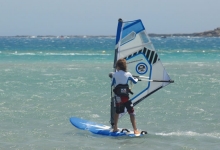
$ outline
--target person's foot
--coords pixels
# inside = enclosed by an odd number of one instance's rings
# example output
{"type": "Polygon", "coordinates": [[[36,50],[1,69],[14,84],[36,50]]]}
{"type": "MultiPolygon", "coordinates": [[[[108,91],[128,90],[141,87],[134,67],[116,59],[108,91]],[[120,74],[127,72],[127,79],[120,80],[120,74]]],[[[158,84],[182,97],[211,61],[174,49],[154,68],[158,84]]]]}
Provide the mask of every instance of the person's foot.
{"type": "Polygon", "coordinates": [[[112,133],[113,132],[118,132],[120,130],[118,129],[113,129],[112,133]]]}
{"type": "Polygon", "coordinates": [[[141,133],[137,130],[134,130],[134,134],[139,134],[141,133]]]}

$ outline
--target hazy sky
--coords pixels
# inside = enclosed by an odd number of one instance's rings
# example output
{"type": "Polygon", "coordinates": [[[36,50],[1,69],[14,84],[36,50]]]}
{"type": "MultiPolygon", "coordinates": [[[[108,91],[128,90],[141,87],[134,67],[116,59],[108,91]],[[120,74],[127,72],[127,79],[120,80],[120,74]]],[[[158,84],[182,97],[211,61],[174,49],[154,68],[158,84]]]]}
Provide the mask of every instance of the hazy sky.
{"type": "Polygon", "coordinates": [[[115,35],[116,31],[118,18],[122,18],[124,20],[129,20],[142,19],[148,33],[187,33],[200,32],[214,29],[220,26],[220,0],[0,0],[0,36],[21,35],[115,35]]]}

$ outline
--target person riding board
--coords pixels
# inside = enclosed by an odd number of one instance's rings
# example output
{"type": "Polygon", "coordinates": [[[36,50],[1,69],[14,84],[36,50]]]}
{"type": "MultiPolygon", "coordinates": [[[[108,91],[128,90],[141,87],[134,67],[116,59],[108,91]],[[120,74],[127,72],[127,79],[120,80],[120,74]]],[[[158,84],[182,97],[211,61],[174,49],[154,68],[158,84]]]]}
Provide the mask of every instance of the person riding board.
{"type": "Polygon", "coordinates": [[[117,71],[113,74],[112,75],[112,86],[116,87],[113,90],[115,94],[116,110],[114,117],[114,121],[113,132],[117,132],[118,130],[118,122],[119,114],[124,112],[124,108],[126,107],[127,111],[128,112],[130,116],[130,120],[134,131],[134,134],[140,134],[140,133],[137,129],[136,125],[135,116],[133,105],[131,101],[129,101],[129,93],[132,93],[129,88],[128,83],[129,80],[136,84],[138,80],[139,79],[134,78],[130,72],[127,72],[127,68],[126,61],[125,59],[119,59],[116,63],[116,69],[117,71]]]}

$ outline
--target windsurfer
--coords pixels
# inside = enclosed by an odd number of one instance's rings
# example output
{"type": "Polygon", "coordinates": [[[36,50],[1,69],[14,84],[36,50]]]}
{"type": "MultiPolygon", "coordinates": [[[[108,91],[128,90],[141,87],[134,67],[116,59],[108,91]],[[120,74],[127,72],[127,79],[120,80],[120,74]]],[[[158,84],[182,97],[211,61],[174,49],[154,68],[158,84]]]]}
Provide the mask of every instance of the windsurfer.
{"type": "Polygon", "coordinates": [[[118,130],[118,122],[119,114],[124,112],[124,110],[125,106],[130,116],[130,121],[131,121],[134,132],[134,134],[140,134],[140,133],[137,129],[136,125],[135,116],[133,105],[131,101],[129,101],[129,94],[127,93],[132,93],[129,89],[128,84],[127,86],[128,80],[130,80],[134,83],[137,83],[138,79],[133,78],[133,77],[130,72],[127,72],[127,68],[126,61],[125,59],[119,59],[116,63],[116,67],[117,71],[113,74],[112,75],[112,86],[114,86],[115,87],[114,92],[115,92],[116,110],[114,117],[114,121],[113,132],[117,132],[118,130]],[[117,91],[122,91],[122,93],[118,93],[117,91]]]}

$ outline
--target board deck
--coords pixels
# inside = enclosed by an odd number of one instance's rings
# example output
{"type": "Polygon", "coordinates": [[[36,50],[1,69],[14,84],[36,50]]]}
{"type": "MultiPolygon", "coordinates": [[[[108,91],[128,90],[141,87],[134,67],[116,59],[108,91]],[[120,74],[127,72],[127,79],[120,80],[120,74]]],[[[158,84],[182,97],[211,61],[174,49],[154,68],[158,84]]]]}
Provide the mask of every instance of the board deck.
{"type": "Polygon", "coordinates": [[[147,132],[146,131],[142,131],[141,134],[134,134],[134,132],[132,131],[130,131],[126,129],[119,129],[119,131],[117,132],[112,132],[112,128],[109,126],[104,125],[89,121],[79,118],[75,117],[71,117],[70,120],[71,124],[77,128],[83,130],[87,130],[95,134],[98,134],[108,136],[127,136],[134,137],[141,136],[145,134],[147,134],[147,132]]]}

